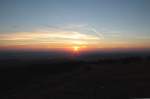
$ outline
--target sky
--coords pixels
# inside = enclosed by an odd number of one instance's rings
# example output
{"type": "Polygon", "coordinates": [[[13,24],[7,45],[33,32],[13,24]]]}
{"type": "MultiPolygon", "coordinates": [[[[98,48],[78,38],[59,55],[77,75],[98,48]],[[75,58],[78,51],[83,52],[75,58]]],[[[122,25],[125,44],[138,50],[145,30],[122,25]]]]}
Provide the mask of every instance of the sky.
{"type": "Polygon", "coordinates": [[[71,48],[94,49],[103,49],[107,48],[111,49],[128,48],[126,49],[133,48],[141,48],[145,49],[146,48],[150,49],[150,6],[150,0],[0,0],[0,48],[8,49],[9,48],[13,48],[20,49],[18,48],[41,49],[64,49],[71,48]]]}

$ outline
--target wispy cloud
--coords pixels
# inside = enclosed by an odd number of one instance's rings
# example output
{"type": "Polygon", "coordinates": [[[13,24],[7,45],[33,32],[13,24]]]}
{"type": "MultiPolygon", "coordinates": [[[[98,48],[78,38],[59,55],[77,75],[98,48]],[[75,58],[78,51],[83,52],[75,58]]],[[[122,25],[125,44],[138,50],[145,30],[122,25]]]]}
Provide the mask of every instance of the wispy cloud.
{"type": "Polygon", "coordinates": [[[94,33],[98,34],[97,35],[100,39],[104,39],[104,35],[96,30],[96,29],[92,27],[90,28],[94,33]]]}
{"type": "Polygon", "coordinates": [[[33,31],[29,32],[23,32],[5,33],[0,33],[0,43],[1,47],[3,45],[44,45],[52,47],[59,46],[61,47],[65,45],[73,46],[76,45],[85,46],[83,45],[90,46],[94,46],[103,48],[104,47],[109,47],[128,46],[138,45],[148,46],[148,43],[150,38],[148,37],[143,36],[139,37],[133,35],[129,36],[127,36],[118,32],[111,32],[109,33],[101,32],[92,26],[85,24],[76,24],[78,25],[74,25],[56,26],[49,26],[51,25],[40,27],[42,28],[34,29],[33,31]]]}
{"type": "Polygon", "coordinates": [[[53,43],[57,44],[61,44],[64,43],[62,44],[79,45],[84,45],[96,43],[99,39],[98,37],[93,35],[87,34],[82,33],[74,31],[51,30],[52,29],[48,30],[44,29],[42,32],[42,29],[37,32],[37,30],[34,32],[20,32],[14,33],[0,34],[0,39],[1,37],[0,43],[3,44],[17,44],[15,45],[19,44],[23,45],[30,44],[49,44],[53,43]]]}

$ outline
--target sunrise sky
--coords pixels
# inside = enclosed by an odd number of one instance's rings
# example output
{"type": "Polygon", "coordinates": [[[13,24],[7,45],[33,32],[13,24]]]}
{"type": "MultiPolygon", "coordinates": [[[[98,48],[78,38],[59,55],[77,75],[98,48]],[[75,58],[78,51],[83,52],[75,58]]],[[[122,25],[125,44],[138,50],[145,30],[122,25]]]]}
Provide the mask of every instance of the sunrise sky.
{"type": "Polygon", "coordinates": [[[76,50],[83,49],[104,49],[106,48],[111,49],[118,49],[123,48],[127,49],[134,48],[141,49],[141,48],[145,49],[146,48],[150,49],[150,0],[0,0],[0,48],[3,49],[63,49],[61,50],[72,49],[76,50]]]}

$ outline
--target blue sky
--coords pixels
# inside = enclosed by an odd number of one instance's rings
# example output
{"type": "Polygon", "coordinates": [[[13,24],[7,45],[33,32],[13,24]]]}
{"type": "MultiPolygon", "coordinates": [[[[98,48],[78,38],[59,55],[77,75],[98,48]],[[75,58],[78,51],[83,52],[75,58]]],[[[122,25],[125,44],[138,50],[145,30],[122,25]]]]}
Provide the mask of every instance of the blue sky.
{"type": "Polygon", "coordinates": [[[88,34],[98,36],[96,32],[100,33],[104,37],[107,42],[115,40],[125,40],[128,42],[147,43],[147,45],[150,41],[150,1],[148,0],[0,0],[0,34],[8,34],[8,35],[12,33],[27,32],[31,33],[31,32],[40,30],[59,29],[67,30],[67,31],[71,30],[85,34],[88,34]],[[118,37],[114,36],[117,35],[118,37]]]}

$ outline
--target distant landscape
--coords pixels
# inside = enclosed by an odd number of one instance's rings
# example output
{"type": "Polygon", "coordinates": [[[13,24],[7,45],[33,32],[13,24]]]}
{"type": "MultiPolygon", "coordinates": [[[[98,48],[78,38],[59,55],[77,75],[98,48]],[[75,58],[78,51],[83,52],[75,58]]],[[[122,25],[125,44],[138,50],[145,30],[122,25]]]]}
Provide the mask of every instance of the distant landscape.
{"type": "Polygon", "coordinates": [[[134,54],[133,52],[124,53],[100,54],[102,53],[92,54],[93,53],[75,56],[73,58],[69,58],[71,54],[65,55],[58,53],[54,55],[58,57],[51,57],[52,53],[45,52],[45,56],[41,51],[42,57],[39,52],[39,54],[31,52],[1,52],[0,57],[1,57],[0,62],[0,78],[1,86],[0,90],[4,99],[16,97],[14,98],[19,99],[31,99],[29,98],[37,99],[41,99],[51,97],[52,99],[63,98],[77,99],[81,98],[100,99],[108,99],[112,98],[123,99],[131,99],[137,97],[150,97],[150,71],[149,73],[150,67],[150,53],[146,52],[147,53],[139,53],[134,54]]]}

